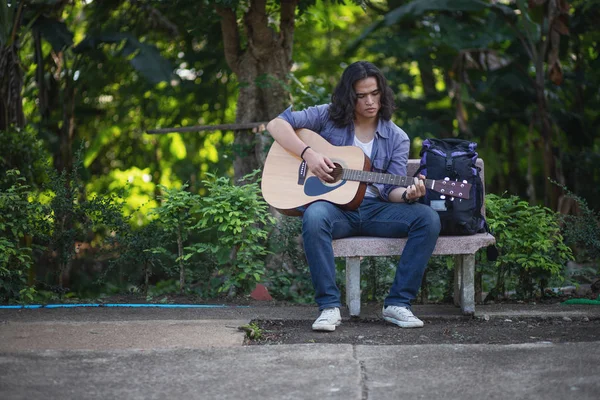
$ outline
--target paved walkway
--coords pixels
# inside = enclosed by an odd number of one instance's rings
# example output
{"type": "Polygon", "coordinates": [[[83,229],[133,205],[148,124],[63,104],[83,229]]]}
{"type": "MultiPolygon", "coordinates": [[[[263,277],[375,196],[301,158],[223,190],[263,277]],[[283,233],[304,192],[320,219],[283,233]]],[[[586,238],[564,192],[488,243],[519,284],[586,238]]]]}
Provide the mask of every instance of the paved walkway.
{"type": "MultiPolygon", "coordinates": [[[[506,398],[539,399],[598,399],[600,391],[600,334],[597,342],[554,344],[543,343],[512,345],[436,345],[380,346],[308,344],[295,345],[243,346],[244,333],[237,328],[255,319],[300,319],[310,324],[316,315],[315,307],[278,305],[274,303],[256,303],[246,307],[232,307],[216,309],[64,309],[0,310],[0,399],[264,399],[454,399],[506,398]]],[[[503,317],[520,316],[556,316],[600,318],[600,307],[588,306],[495,305],[477,307],[479,316],[503,317]]],[[[415,306],[415,313],[424,318],[460,318],[459,309],[442,306],[415,306]]],[[[363,308],[363,316],[372,317],[378,314],[377,306],[363,308]]]]}

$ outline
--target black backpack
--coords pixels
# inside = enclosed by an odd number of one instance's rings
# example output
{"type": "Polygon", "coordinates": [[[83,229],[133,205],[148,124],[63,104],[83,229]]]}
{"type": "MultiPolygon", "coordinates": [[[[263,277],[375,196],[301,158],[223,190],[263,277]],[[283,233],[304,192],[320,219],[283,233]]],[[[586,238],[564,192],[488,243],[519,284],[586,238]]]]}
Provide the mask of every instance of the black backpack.
{"type": "Polygon", "coordinates": [[[481,211],[484,199],[483,186],[479,172],[480,168],[475,165],[479,154],[476,152],[477,144],[469,141],[457,139],[425,139],[422,145],[420,166],[415,175],[424,174],[428,179],[441,180],[448,179],[452,181],[465,181],[472,184],[469,199],[453,198],[428,189],[421,202],[430,206],[439,213],[441,224],[441,235],[471,235],[476,233],[488,231],[487,225],[481,211]]]}

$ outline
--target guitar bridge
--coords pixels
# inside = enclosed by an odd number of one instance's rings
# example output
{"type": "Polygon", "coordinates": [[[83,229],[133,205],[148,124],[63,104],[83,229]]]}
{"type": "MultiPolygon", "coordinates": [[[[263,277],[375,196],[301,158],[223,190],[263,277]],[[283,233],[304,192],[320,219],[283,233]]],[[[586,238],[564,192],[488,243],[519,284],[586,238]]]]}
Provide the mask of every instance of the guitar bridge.
{"type": "Polygon", "coordinates": [[[306,161],[302,161],[299,167],[298,174],[298,185],[303,186],[305,182],[307,172],[307,168],[306,161]]]}

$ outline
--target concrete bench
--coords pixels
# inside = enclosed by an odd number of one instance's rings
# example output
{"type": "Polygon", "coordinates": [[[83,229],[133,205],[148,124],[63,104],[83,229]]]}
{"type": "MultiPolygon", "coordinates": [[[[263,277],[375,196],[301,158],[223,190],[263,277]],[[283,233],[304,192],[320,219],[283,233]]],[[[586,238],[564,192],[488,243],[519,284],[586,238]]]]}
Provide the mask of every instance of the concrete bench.
{"type": "MultiPolygon", "coordinates": [[[[439,236],[433,255],[453,255],[455,259],[454,280],[454,304],[460,306],[464,315],[473,315],[475,310],[475,291],[474,286],[475,264],[475,253],[480,249],[495,244],[495,238],[487,232],[468,236],[439,236]]],[[[405,238],[349,237],[333,241],[334,257],[346,257],[346,302],[351,316],[359,316],[361,303],[360,278],[360,258],[368,256],[394,256],[401,255],[407,240],[405,238]]],[[[407,169],[407,175],[412,176],[419,166],[420,159],[409,159],[407,169]]],[[[481,178],[484,183],[484,164],[482,159],[478,159],[477,164],[481,169],[481,178]]],[[[483,206],[481,214],[485,215],[485,210],[483,206]]]]}

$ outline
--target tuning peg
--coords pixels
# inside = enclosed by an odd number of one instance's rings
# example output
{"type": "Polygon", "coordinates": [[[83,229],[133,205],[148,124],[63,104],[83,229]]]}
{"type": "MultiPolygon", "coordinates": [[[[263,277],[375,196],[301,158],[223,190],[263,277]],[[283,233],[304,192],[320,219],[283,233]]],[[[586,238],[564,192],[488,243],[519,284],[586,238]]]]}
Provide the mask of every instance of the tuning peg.
{"type": "Polygon", "coordinates": [[[442,200],[446,199],[446,196],[445,195],[441,195],[440,198],[442,200]]]}
{"type": "Polygon", "coordinates": [[[450,197],[450,201],[454,202],[453,201],[456,199],[454,197],[450,197]]]}

